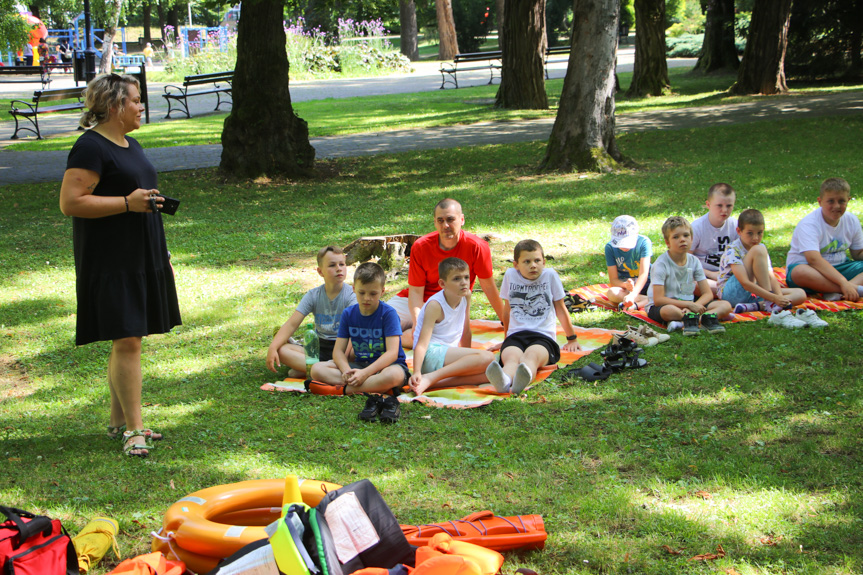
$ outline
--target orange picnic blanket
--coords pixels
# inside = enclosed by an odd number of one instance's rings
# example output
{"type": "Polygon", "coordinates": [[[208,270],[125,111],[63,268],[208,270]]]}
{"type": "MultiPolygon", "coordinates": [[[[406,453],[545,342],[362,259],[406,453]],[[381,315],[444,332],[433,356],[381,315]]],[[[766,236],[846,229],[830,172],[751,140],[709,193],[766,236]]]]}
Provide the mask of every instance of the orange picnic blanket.
{"type": "MultiPolygon", "coordinates": [[[[845,300],[829,302],[820,298],[820,294],[811,297],[802,304],[794,309],[810,309],[816,311],[827,311],[834,312],[858,309],[863,309],[863,301],[853,302],[845,300]]],[[[617,311],[616,305],[610,302],[605,295],[610,286],[606,284],[595,284],[572,289],[570,293],[581,297],[599,306],[617,311]]],[[[726,323],[749,322],[768,318],[770,314],[761,311],[735,314],[733,319],[726,323]]],[[[625,310],[626,314],[655,326],[665,329],[665,325],[649,319],[646,312],[642,310],[633,311],[625,310]]],[[[782,287],[787,287],[786,276],[786,269],[782,267],[774,267],[773,270],[782,287]]]]}
{"type": "MultiPolygon", "coordinates": [[[[508,397],[509,393],[498,393],[488,384],[463,386],[428,391],[420,397],[409,391],[398,396],[401,402],[417,401],[439,407],[466,408],[486,405],[497,399],[508,397]]],[[[606,346],[616,331],[597,328],[585,328],[575,327],[582,350],[578,352],[562,352],[559,364],[543,367],[537,375],[534,385],[548,377],[554,370],[571,364],[580,358],[590,354],[593,350],[606,346]]],[[[502,325],[499,321],[485,320],[471,320],[472,347],[478,349],[489,349],[503,342],[505,336],[502,325]]],[[[305,388],[303,380],[290,378],[281,381],[262,385],[261,389],[267,391],[286,391],[302,393],[309,392],[321,395],[343,395],[333,386],[313,382],[309,389],[305,388]]],[[[566,340],[563,330],[558,325],[557,338],[559,344],[564,344],[566,340]]],[[[404,350],[407,357],[408,367],[412,369],[412,350],[404,350]]]]}

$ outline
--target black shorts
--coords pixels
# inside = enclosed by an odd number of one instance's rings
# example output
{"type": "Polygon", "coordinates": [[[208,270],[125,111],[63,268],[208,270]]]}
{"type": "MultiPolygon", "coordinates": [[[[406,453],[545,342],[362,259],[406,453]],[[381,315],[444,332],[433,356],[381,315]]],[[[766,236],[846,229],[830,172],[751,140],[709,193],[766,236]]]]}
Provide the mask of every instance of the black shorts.
{"type": "MultiPolygon", "coordinates": [[[[410,380],[411,374],[406,364],[397,362],[391,365],[396,365],[402,368],[404,374],[404,378],[402,383],[394,389],[399,390],[396,393],[397,396],[401,387],[408,385],[410,380]]],[[[373,362],[358,362],[350,361],[349,364],[350,367],[356,369],[363,369],[369,366],[373,362]]]]}
{"type": "Polygon", "coordinates": [[[648,295],[648,290],[650,286],[651,282],[649,276],[642,290],[640,291],[640,295],[648,295]]]}
{"type": "Polygon", "coordinates": [[[319,360],[322,362],[331,361],[333,357],[333,352],[335,344],[335,340],[319,339],[319,360]]]}
{"type": "Polygon", "coordinates": [[[542,334],[532,331],[521,331],[514,334],[507,336],[501,346],[500,350],[502,355],[503,350],[509,347],[516,347],[522,351],[533,345],[538,345],[543,347],[547,350],[549,358],[546,365],[550,365],[557,364],[560,359],[560,348],[557,342],[542,334]]]}
{"type": "Polygon", "coordinates": [[[650,305],[647,309],[648,318],[663,325],[667,322],[662,317],[660,313],[661,308],[666,306],[662,305],[657,305],[653,304],[655,305],[650,305]]]}

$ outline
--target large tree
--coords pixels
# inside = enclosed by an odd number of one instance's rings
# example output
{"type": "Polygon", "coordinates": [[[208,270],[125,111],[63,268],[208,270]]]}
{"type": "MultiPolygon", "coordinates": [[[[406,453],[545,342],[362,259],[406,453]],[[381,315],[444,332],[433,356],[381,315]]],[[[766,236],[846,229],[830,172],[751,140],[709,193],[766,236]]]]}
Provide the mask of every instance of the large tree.
{"type": "Polygon", "coordinates": [[[545,0],[505,0],[505,27],[503,36],[501,81],[496,97],[495,106],[499,108],[518,109],[548,109],[548,104],[544,78],[545,0]]]}
{"type": "Polygon", "coordinates": [[[788,31],[791,12],[792,0],[755,0],[746,44],[736,83],[729,89],[732,94],[770,94],[784,93],[788,91],[785,77],[784,64],[788,40],[788,31]]]}
{"type": "Polygon", "coordinates": [[[436,11],[439,37],[439,51],[438,58],[441,60],[452,60],[459,52],[458,44],[455,29],[451,0],[435,0],[436,11]]]}
{"type": "Polygon", "coordinates": [[[614,135],[615,124],[614,67],[617,51],[617,41],[620,0],[574,0],[571,52],[557,115],[540,169],[547,171],[612,171],[623,158],[617,148],[614,135]]]}
{"type": "Polygon", "coordinates": [[[655,96],[661,95],[670,88],[666,59],[665,28],[665,0],[635,0],[634,6],[635,10],[636,32],[635,37],[635,56],[632,81],[626,96],[632,97],[655,96]]]}
{"type": "Polygon", "coordinates": [[[705,31],[701,53],[694,69],[706,73],[720,71],[737,70],[739,65],[735,40],[734,22],[735,24],[734,0],[707,0],[705,31]]]}
{"type": "Polygon", "coordinates": [[[232,86],[233,107],[225,121],[222,136],[223,149],[220,166],[223,171],[239,177],[250,178],[262,175],[296,177],[312,174],[316,152],[309,142],[307,123],[294,113],[289,92],[289,65],[286,49],[286,36],[283,26],[283,5],[277,0],[245,0],[242,5],[237,38],[237,59],[232,86]]]}
{"type": "Polygon", "coordinates": [[[418,31],[416,9],[416,5],[414,0],[399,0],[400,20],[400,52],[406,56],[412,61],[416,61],[419,59],[418,50],[418,31]]]}

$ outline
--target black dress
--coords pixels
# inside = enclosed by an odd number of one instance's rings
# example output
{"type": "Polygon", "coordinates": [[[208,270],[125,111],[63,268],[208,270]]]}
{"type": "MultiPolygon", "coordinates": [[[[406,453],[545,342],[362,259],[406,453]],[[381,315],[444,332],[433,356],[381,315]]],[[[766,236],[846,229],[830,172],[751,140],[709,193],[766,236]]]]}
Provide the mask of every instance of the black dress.
{"type": "MultiPolygon", "coordinates": [[[[169,332],[172,327],[181,324],[176,288],[167,250],[161,214],[129,212],[101,218],[73,218],[73,239],[76,273],[77,309],[76,344],[83,345],[88,343],[169,332]]],[[[120,147],[90,129],[77,140],[69,154],[67,168],[81,168],[97,172],[101,179],[92,194],[99,196],[126,196],[138,188],[157,189],[157,173],[137,141],[127,136],[128,148],[120,147]]]]}

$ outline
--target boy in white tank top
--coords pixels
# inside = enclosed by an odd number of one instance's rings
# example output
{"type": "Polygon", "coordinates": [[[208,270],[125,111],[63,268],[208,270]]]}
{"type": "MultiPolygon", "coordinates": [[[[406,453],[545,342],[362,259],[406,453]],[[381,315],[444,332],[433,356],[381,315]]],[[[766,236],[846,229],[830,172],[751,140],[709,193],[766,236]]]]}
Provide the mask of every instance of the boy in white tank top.
{"type": "Polygon", "coordinates": [[[468,264],[462,259],[451,257],[441,261],[438,267],[441,289],[426,302],[420,311],[414,331],[413,354],[414,373],[409,384],[412,390],[419,395],[432,388],[454,385],[482,383],[487,382],[485,370],[495,357],[490,351],[471,349],[471,334],[469,322],[470,296],[470,272],[468,264]]]}

